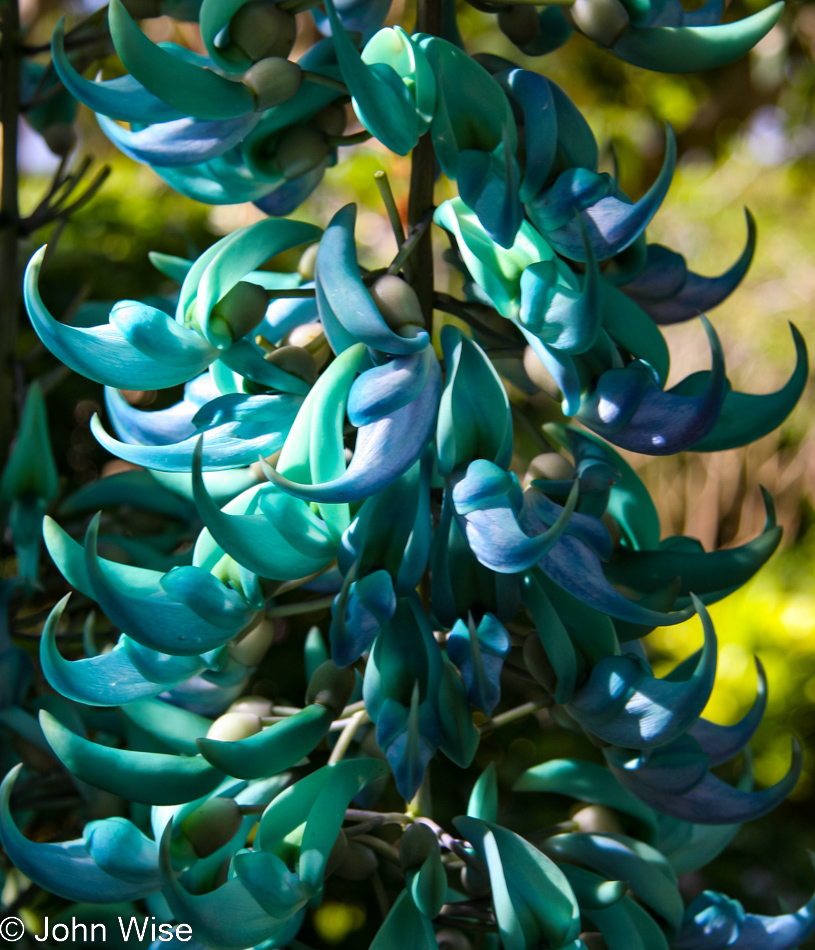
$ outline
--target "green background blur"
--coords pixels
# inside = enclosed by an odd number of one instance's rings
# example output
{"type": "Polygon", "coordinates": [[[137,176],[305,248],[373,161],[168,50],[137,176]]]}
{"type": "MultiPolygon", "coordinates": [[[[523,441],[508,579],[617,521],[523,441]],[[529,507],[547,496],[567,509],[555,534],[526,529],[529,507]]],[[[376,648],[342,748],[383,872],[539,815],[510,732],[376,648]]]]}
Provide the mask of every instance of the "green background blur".
{"type": "MultiPolygon", "coordinates": [[[[685,255],[691,268],[706,275],[722,272],[738,257],[746,237],[744,206],[758,219],[759,243],[753,266],[739,291],[711,315],[725,348],[729,378],[736,387],[760,393],[779,387],[793,369],[794,351],[786,321],[795,322],[813,348],[815,335],[815,6],[790,2],[780,23],[743,62],[692,77],[654,75],[623,64],[577,36],[558,52],[536,60],[522,58],[497,29],[494,18],[461,3],[460,26],[471,52],[490,50],[544,72],[560,84],[584,112],[600,142],[608,170],[616,152],[623,188],[635,198],[649,186],[661,163],[666,121],[677,131],[681,159],[673,185],[648,234],[685,255]]],[[[789,766],[790,734],[798,735],[806,750],[804,773],[789,803],[770,816],[743,829],[727,853],[687,886],[695,892],[701,883],[728,891],[758,911],[778,912],[778,894],[794,903],[812,892],[815,878],[804,848],[815,848],[815,472],[814,389],[810,386],[797,409],[780,430],[748,448],[715,454],[648,460],[631,457],[651,490],[662,519],[663,533],[699,536],[708,549],[740,543],[761,531],[760,483],[774,494],[785,533],[782,550],[750,585],[711,610],[721,645],[717,684],[706,715],[721,723],[733,722],[748,709],[755,692],[754,654],[761,658],[769,677],[769,709],[754,743],[756,777],[763,784],[775,782],[789,766]]],[[[87,299],[108,300],[142,296],[170,289],[146,259],[149,249],[194,257],[218,236],[261,217],[252,206],[209,208],[176,196],[151,171],[116,154],[83,106],[79,152],[111,165],[114,171],[103,190],[61,233],[43,275],[44,298],[57,315],[87,299]]],[[[44,376],[56,453],[67,490],[116,469],[91,436],[87,423],[102,401],[99,387],[60,371],[26,326],[21,344],[30,376],[44,376]]],[[[337,207],[352,199],[361,204],[358,237],[372,258],[392,241],[373,180],[373,171],[387,169],[398,201],[406,205],[408,161],[363,145],[341,151],[340,162],[297,215],[324,225],[337,207]]],[[[574,737],[523,726],[492,754],[514,775],[513,755],[537,759],[586,751],[574,737]]],[[[697,321],[666,330],[673,357],[672,382],[709,364],[704,332],[697,321]]],[[[24,211],[34,206],[46,188],[54,161],[36,134],[26,130],[21,145],[24,211]]],[[[693,622],[654,632],[646,641],[661,673],[701,644],[700,624],[693,622]]],[[[322,937],[342,942],[365,919],[351,905],[331,904],[320,910],[322,937]]],[[[45,41],[58,12],[42,8],[31,41],[45,41]]],[[[178,27],[163,18],[149,23],[154,39],[170,39],[178,27]]],[[[726,18],[739,18],[756,7],[734,0],[726,18]]],[[[413,14],[396,3],[390,19],[410,24],[413,14]]],[[[51,235],[39,232],[25,255],[51,235]]],[[[188,26],[181,40],[195,43],[188,26]]]]}

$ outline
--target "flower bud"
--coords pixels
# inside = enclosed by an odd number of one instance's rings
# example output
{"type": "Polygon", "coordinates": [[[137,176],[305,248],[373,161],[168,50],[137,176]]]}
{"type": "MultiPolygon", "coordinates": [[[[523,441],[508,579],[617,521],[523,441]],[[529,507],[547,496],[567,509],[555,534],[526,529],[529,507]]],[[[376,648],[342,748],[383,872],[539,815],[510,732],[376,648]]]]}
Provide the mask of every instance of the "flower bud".
{"type": "Polygon", "coordinates": [[[326,135],[338,136],[343,134],[347,121],[347,115],[345,107],[340,101],[334,101],[322,109],[313,117],[311,121],[314,126],[326,135]]]}
{"type": "Polygon", "coordinates": [[[259,285],[245,281],[239,281],[212,309],[209,320],[210,329],[220,336],[223,335],[234,342],[240,339],[257,326],[264,318],[268,305],[268,297],[266,291],[259,285]]]}
{"type": "Polygon", "coordinates": [[[271,57],[259,60],[243,74],[243,83],[251,89],[255,98],[255,107],[257,111],[264,111],[286,102],[294,96],[301,87],[303,79],[301,66],[282,57],[271,57]]]}
{"type": "Polygon", "coordinates": [[[254,695],[247,695],[232,703],[226,713],[250,713],[260,717],[267,717],[272,715],[272,701],[266,697],[254,695]]]}
{"type": "Polygon", "coordinates": [[[417,869],[421,867],[429,856],[438,846],[438,840],[431,828],[421,822],[417,822],[407,827],[399,842],[399,850],[400,864],[404,870],[417,869]]]}
{"type": "Polygon", "coordinates": [[[530,479],[565,480],[574,478],[576,473],[573,465],[566,458],[555,452],[547,452],[539,455],[532,459],[527,470],[527,475],[530,479]]]}
{"type": "Polygon", "coordinates": [[[319,130],[308,124],[299,124],[291,127],[282,133],[275,149],[274,158],[283,176],[288,180],[293,180],[321,165],[329,154],[330,148],[324,136],[319,130]]]}
{"type": "Polygon", "coordinates": [[[461,888],[468,896],[475,897],[486,896],[489,892],[489,878],[478,871],[469,865],[465,865],[460,872],[460,880],[461,888]]]}
{"type": "Polygon", "coordinates": [[[358,842],[353,839],[348,839],[347,848],[336,869],[336,875],[344,880],[360,881],[369,879],[378,869],[378,860],[373,850],[358,842]]]}
{"type": "Polygon", "coordinates": [[[301,255],[298,265],[298,271],[306,282],[314,280],[316,259],[319,248],[319,243],[315,243],[308,246],[301,255]]]}
{"type": "Polygon", "coordinates": [[[228,648],[230,656],[245,666],[255,666],[263,659],[274,638],[275,633],[274,622],[264,618],[238,641],[230,643],[228,648]]]}
{"type": "Polygon", "coordinates": [[[629,22],[629,15],[620,0],[576,0],[572,6],[561,8],[562,14],[569,24],[600,45],[608,48],[614,44],[629,22]]]}
{"type": "Polygon", "coordinates": [[[524,369],[532,383],[553,399],[560,401],[561,395],[558,385],[531,346],[527,346],[524,351],[523,362],[524,369]]]}
{"type": "Polygon", "coordinates": [[[608,950],[607,945],[601,933],[597,932],[583,932],[578,936],[587,950],[608,950]]]}
{"type": "Polygon", "coordinates": [[[276,3],[265,0],[252,0],[240,7],[229,22],[229,36],[232,43],[237,46],[253,63],[268,57],[287,57],[294,45],[297,31],[295,16],[290,12],[280,9],[276,3]]]}
{"type": "Polygon", "coordinates": [[[259,716],[253,712],[245,711],[243,712],[227,712],[214,721],[207,732],[207,738],[222,741],[239,741],[261,732],[262,726],[259,716]]]}
{"type": "Polygon", "coordinates": [[[51,152],[58,156],[63,157],[67,156],[75,147],[77,143],[76,132],[71,124],[58,122],[48,126],[44,130],[42,134],[47,146],[51,152]]]}
{"type": "Polygon", "coordinates": [[[306,348],[317,341],[323,334],[322,324],[316,321],[300,325],[291,330],[285,340],[287,345],[306,348]]]}
{"type": "Polygon", "coordinates": [[[181,824],[182,833],[189,840],[198,858],[205,858],[211,855],[233,838],[240,828],[242,817],[239,807],[232,798],[215,797],[208,800],[184,819],[181,824]]]}
{"type": "Polygon", "coordinates": [[[306,704],[312,704],[316,703],[327,707],[338,714],[348,703],[353,693],[356,682],[356,676],[353,667],[338,668],[332,660],[328,660],[319,666],[310,679],[306,695],[306,704]]]}
{"type": "Polygon", "coordinates": [[[618,817],[614,811],[604,806],[588,805],[580,808],[572,814],[572,820],[577,823],[581,832],[610,833],[622,833],[623,829],[618,817]]]}
{"type": "Polygon", "coordinates": [[[264,357],[266,361],[286,372],[303,380],[310,385],[315,384],[317,377],[317,365],[313,357],[305,348],[297,346],[283,346],[269,353],[264,357]]]}
{"type": "Polygon", "coordinates": [[[417,330],[423,328],[424,321],[420,303],[414,289],[402,279],[394,275],[383,275],[369,289],[369,293],[387,325],[396,332],[405,337],[415,336],[417,330]]]}
{"type": "Polygon", "coordinates": [[[523,47],[535,41],[540,31],[540,24],[537,11],[534,7],[526,5],[504,6],[498,12],[498,25],[501,30],[516,46],[523,47]]]}

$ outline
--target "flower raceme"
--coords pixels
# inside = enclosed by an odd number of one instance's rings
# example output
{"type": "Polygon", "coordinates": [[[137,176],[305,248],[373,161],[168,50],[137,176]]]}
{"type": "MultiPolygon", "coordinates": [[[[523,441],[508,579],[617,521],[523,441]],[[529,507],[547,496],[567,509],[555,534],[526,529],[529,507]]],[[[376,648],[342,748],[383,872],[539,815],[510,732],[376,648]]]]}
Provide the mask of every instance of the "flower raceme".
{"type": "MultiPolygon", "coordinates": [[[[40,667],[53,693],[27,703],[25,662],[0,624],[1,724],[38,753],[53,757],[83,785],[132,803],[127,816],[90,820],[76,840],[47,844],[24,835],[12,807],[29,770],[4,752],[0,836],[9,859],[32,881],[70,902],[144,900],[161,921],[189,923],[200,946],[221,950],[293,946],[336,878],[371,882],[386,912],[370,950],[470,946],[466,934],[483,929],[484,946],[509,950],[711,950],[723,946],[793,950],[815,927],[812,905],[774,917],[751,914],[725,896],[707,891],[685,908],[676,877],[701,868],[726,847],[739,825],[773,809],[796,783],[802,765],[797,745],[787,775],[772,788],[754,789],[748,749],[767,702],[761,666],[755,705],[735,726],[719,726],[702,717],[716,673],[716,634],[705,609],[751,579],[781,541],[770,497],[764,531],[738,548],[706,552],[693,537],[663,537],[655,505],[619,449],[647,455],[723,450],[748,443],[779,426],[797,404],[808,374],[806,346],[793,326],[796,367],[779,392],[757,395],[733,390],[716,328],[705,314],[737,289],[754,253],[754,222],[739,260],[718,278],[694,274],[680,255],[645,238],[674,175],[677,143],[667,128],[662,170],[637,202],[599,167],[599,143],[565,91],[546,77],[495,55],[468,56],[448,9],[438,36],[387,26],[382,2],[328,3],[314,16],[325,37],[293,61],[300,4],[204,0],[195,12],[205,53],[151,41],[119,0],[111,0],[108,27],[127,75],[92,81],[75,69],[63,23],[52,34],[54,65],[66,89],[96,112],[107,136],[181,192],[212,204],[252,201],[269,216],[217,241],[193,261],[155,253],[152,263],[179,287],[171,299],[114,302],[105,321],[55,319],[39,294],[44,248],[32,257],[25,275],[26,310],[41,341],[66,366],[105,387],[105,416],[90,423],[97,441],[132,468],[83,487],[45,515],[59,494],[40,390],[32,385],[18,442],[0,484],[25,587],[37,584],[40,537],[65,580],[106,615],[119,638],[99,649],[89,617],[82,658],[65,656],[58,629],[76,604],[63,597],[49,612],[40,641],[40,667]],[[287,217],[316,187],[344,144],[348,103],[367,134],[400,156],[430,148],[458,196],[426,209],[406,237],[389,189],[383,188],[398,246],[395,258],[362,267],[352,203],[318,226],[287,217]],[[546,758],[500,789],[495,768],[468,772],[469,799],[446,830],[432,819],[429,776],[439,766],[472,769],[482,736],[535,713],[602,748],[594,760],[546,758]],[[677,624],[695,613],[703,620],[704,646],[663,679],[654,675],[642,641],[655,626],[677,624]],[[711,366],[666,389],[671,357],[660,326],[698,318],[711,366]],[[444,259],[463,281],[461,300],[423,287],[416,250],[433,223],[451,245],[444,259]],[[580,802],[573,821],[521,836],[513,809],[547,794],[580,802]],[[160,536],[117,535],[106,512],[123,504],[143,509],[168,524],[160,536]],[[283,641],[311,613],[320,623],[303,636],[301,705],[283,641]],[[122,390],[169,390],[159,410],[132,406],[122,390]],[[270,669],[287,684],[276,702],[251,687],[270,669]],[[741,754],[744,774],[735,787],[710,771],[741,754]],[[298,271],[274,270],[277,255],[300,250],[298,271]],[[391,902],[383,882],[399,881],[391,902]]],[[[778,20],[778,5],[726,26],[715,3],[686,15],[675,2],[577,0],[568,8],[513,6],[498,13],[499,25],[527,56],[542,55],[577,29],[623,60],[651,69],[708,68],[741,56],[778,20]]]]}

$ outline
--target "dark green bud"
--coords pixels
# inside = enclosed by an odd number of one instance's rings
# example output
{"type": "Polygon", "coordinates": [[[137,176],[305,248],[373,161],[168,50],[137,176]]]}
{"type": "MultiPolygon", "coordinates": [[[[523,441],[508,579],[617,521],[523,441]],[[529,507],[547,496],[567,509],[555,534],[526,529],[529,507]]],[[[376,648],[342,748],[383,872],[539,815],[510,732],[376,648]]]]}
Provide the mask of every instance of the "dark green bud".
{"type": "Polygon", "coordinates": [[[339,714],[348,703],[354,691],[356,680],[355,670],[351,667],[340,668],[336,666],[332,660],[327,660],[316,669],[309,682],[306,697],[306,704],[320,704],[339,714]]]}
{"type": "Polygon", "coordinates": [[[515,45],[522,47],[531,43],[536,39],[540,31],[540,26],[536,8],[526,5],[501,7],[498,14],[498,25],[501,30],[515,45]]]}
{"type": "Polygon", "coordinates": [[[437,836],[427,825],[418,822],[411,825],[406,829],[399,842],[399,848],[400,864],[404,870],[417,869],[421,867],[429,855],[439,848],[437,836]]]}
{"type": "Polygon", "coordinates": [[[369,879],[378,869],[378,860],[373,850],[352,839],[348,839],[348,845],[343,857],[336,870],[336,875],[344,880],[360,881],[369,879]]]}
{"type": "Polygon", "coordinates": [[[268,57],[287,57],[294,45],[297,31],[296,18],[292,13],[280,9],[275,3],[264,0],[253,0],[239,8],[230,21],[229,26],[229,38],[253,63],[268,57]]]}
{"type": "Polygon", "coordinates": [[[228,336],[233,342],[239,340],[257,326],[264,318],[268,305],[268,297],[266,291],[259,285],[245,281],[240,281],[213,307],[209,320],[210,327],[216,334],[228,336]]]}
{"type": "Polygon", "coordinates": [[[414,289],[402,279],[394,275],[386,275],[381,277],[369,288],[369,292],[383,318],[390,328],[404,336],[409,337],[415,336],[417,330],[423,328],[424,320],[420,303],[414,289]]]}
{"type": "Polygon", "coordinates": [[[310,385],[315,384],[318,374],[317,365],[313,357],[305,348],[297,346],[283,346],[265,355],[265,360],[286,372],[303,380],[310,385]]]}
{"type": "Polygon", "coordinates": [[[62,157],[67,156],[75,147],[77,143],[76,133],[73,127],[68,123],[63,123],[59,122],[48,126],[43,131],[43,137],[50,151],[56,155],[62,157]]]}
{"type": "Polygon", "coordinates": [[[213,854],[232,839],[241,827],[242,815],[236,802],[229,798],[215,797],[210,799],[186,817],[181,824],[182,833],[188,840],[199,858],[205,858],[213,854]]]}
{"type": "Polygon", "coordinates": [[[283,176],[288,180],[292,180],[312,170],[322,164],[330,152],[330,148],[323,134],[311,125],[301,124],[292,126],[281,135],[274,152],[274,158],[283,176]]]}
{"type": "Polygon", "coordinates": [[[242,81],[253,92],[255,99],[255,107],[257,111],[264,111],[288,101],[299,91],[303,80],[302,69],[295,63],[283,57],[269,57],[258,61],[244,73],[242,81]]]}
{"type": "Polygon", "coordinates": [[[586,950],[608,950],[607,945],[602,935],[598,932],[584,932],[579,935],[579,939],[583,942],[586,950]]]}
{"type": "Polygon", "coordinates": [[[460,875],[461,888],[468,896],[475,897],[486,896],[489,892],[489,878],[467,864],[462,869],[460,875]]]}
{"type": "Polygon", "coordinates": [[[555,452],[549,452],[538,455],[531,460],[526,474],[529,479],[566,480],[575,478],[575,469],[572,463],[566,458],[555,452]]]}
{"type": "Polygon", "coordinates": [[[311,121],[314,126],[326,135],[337,136],[342,135],[345,129],[347,121],[347,115],[345,107],[341,102],[335,101],[326,106],[315,115],[311,121]]]}

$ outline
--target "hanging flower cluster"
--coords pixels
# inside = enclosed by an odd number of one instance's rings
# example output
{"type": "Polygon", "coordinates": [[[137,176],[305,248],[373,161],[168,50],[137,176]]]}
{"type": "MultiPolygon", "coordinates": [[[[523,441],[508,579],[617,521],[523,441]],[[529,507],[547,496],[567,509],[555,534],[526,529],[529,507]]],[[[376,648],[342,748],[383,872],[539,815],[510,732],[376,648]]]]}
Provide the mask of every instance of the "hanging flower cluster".
{"type": "MultiPolygon", "coordinates": [[[[294,63],[297,3],[204,0],[197,15],[206,55],[149,40],[119,0],[111,0],[109,31],[128,75],[92,82],[73,69],[60,24],[53,34],[54,63],[67,90],[96,111],[109,138],[182,192],[209,203],[252,201],[273,216],[226,236],[193,261],[154,254],[154,266],[180,286],[172,306],[120,300],[102,325],[58,322],[37,289],[44,248],[27,265],[24,300],[34,328],[46,347],[71,369],[105,386],[108,428],[95,416],[91,431],[108,451],[139,468],[92,483],[62,504],[64,516],[128,502],[201,528],[190,554],[133,542],[127,563],[106,557],[97,515],[79,540],[42,513],[57,491],[40,393],[32,388],[19,443],[0,485],[26,578],[35,584],[40,536],[63,576],[122,632],[114,648],[67,661],[55,638],[67,597],[51,610],[39,644],[42,671],[55,693],[35,717],[24,706],[24,665],[9,642],[0,639],[5,724],[54,754],[77,780],[132,802],[131,816],[92,820],[74,842],[36,843],[23,835],[9,807],[21,766],[10,769],[0,791],[0,840],[13,863],[37,884],[70,901],[145,901],[158,920],[189,924],[199,945],[221,950],[294,946],[308,909],[319,906],[329,876],[376,880],[383,860],[402,882],[370,950],[470,946],[466,934],[485,931],[483,946],[520,950],[792,949],[815,928],[815,903],[775,918],[752,915],[724,895],[706,891],[685,910],[676,877],[702,867],[726,847],[741,823],[765,815],[792,790],[802,767],[797,743],[788,774],[774,787],[754,790],[747,751],[767,700],[762,668],[755,705],[737,725],[724,727],[702,718],[716,672],[716,635],[705,609],[748,581],[781,540],[769,496],[765,531],[741,548],[706,552],[693,537],[661,538],[656,509],[639,477],[614,447],[653,456],[744,446],[779,426],[799,400],[808,373],[806,347],[793,326],[796,368],[779,392],[754,396],[731,388],[716,330],[704,315],[736,289],[752,259],[756,231],[748,214],[748,246],[730,270],[715,279],[692,273],[681,256],[644,236],[672,181],[677,147],[668,128],[663,168],[643,198],[633,202],[598,165],[598,143],[577,108],[552,80],[495,56],[467,56],[447,9],[441,36],[381,27],[388,7],[380,2],[327,5],[318,20],[329,34],[294,63]],[[358,263],[354,204],[338,210],[324,228],[285,217],[316,187],[344,139],[348,99],[367,134],[402,156],[426,141],[460,196],[426,212],[392,257],[367,270],[358,263]],[[545,707],[554,723],[589,737],[606,761],[547,760],[520,775],[514,793],[554,794],[583,803],[574,821],[521,836],[491,766],[475,781],[465,813],[445,829],[429,817],[426,775],[437,755],[468,769],[485,733],[545,707]],[[309,632],[302,649],[309,686],[300,708],[244,693],[259,662],[274,654],[274,619],[329,605],[330,622],[309,632]],[[665,678],[655,677],[640,641],[655,626],[681,622],[696,612],[702,618],[705,645],[665,678]],[[428,308],[417,293],[417,250],[433,219],[465,286],[460,299],[434,292],[428,308]],[[710,367],[667,389],[669,351],[659,326],[698,318],[710,348],[710,367]],[[183,399],[159,411],[136,409],[119,390],[162,390],[183,385],[183,399]],[[539,393],[555,396],[569,422],[540,426],[539,393]],[[508,676],[521,677],[529,700],[509,710],[501,698],[508,676]],[[744,777],[733,787],[710,770],[742,753],[744,777]],[[402,812],[371,811],[392,783],[409,807],[402,812]],[[300,270],[276,273],[267,262],[302,248],[300,270]],[[519,431],[537,442],[537,455],[519,454],[519,431]],[[396,847],[376,832],[392,824],[400,833],[396,847]],[[453,315],[433,328],[432,309],[453,315]]],[[[678,2],[578,0],[570,7],[511,6],[498,13],[499,26],[528,55],[541,55],[578,30],[626,61],[652,69],[708,68],[742,55],[777,21],[781,3],[736,24],[719,25],[721,3],[684,15],[678,2]]]]}

